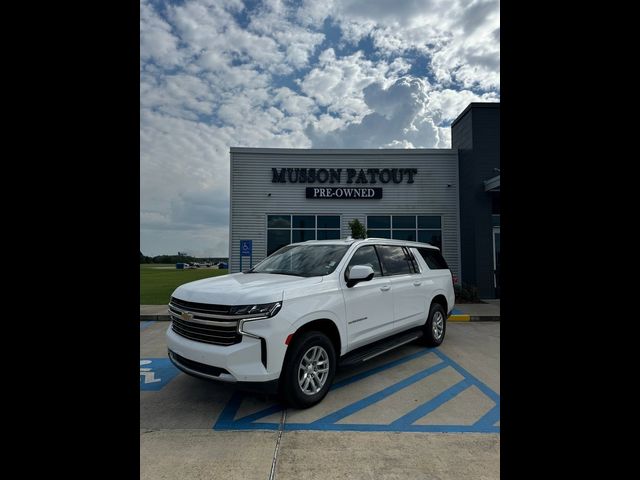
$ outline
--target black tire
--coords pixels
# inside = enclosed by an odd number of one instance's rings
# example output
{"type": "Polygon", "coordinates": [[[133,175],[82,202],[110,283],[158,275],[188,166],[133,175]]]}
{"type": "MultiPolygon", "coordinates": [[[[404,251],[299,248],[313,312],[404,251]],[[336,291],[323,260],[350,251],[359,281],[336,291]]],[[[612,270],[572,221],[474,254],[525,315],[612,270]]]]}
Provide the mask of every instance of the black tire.
{"type": "MultiPolygon", "coordinates": [[[[437,303],[433,303],[430,308],[428,319],[424,327],[424,334],[422,338],[424,344],[430,347],[436,347],[440,345],[444,339],[446,331],[447,316],[443,307],[437,303]],[[438,337],[433,324],[436,319],[436,325],[440,324],[441,319],[441,335],[438,337]]],[[[440,328],[436,330],[440,331],[440,328]]]]}
{"type": "MultiPolygon", "coordinates": [[[[300,409],[308,408],[318,403],[326,396],[334,378],[337,360],[335,350],[331,341],[324,333],[316,331],[306,332],[295,338],[289,346],[280,380],[281,399],[288,405],[300,409]],[[321,350],[316,350],[324,359],[323,349],[326,354],[329,365],[328,371],[321,388],[317,393],[309,394],[304,392],[299,382],[298,376],[303,358],[318,346],[321,350]]],[[[316,372],[310,380],[314,382],[320,378],[316,372]]],[[[313,388],[309,383],[308,390],[313,388]]]]}

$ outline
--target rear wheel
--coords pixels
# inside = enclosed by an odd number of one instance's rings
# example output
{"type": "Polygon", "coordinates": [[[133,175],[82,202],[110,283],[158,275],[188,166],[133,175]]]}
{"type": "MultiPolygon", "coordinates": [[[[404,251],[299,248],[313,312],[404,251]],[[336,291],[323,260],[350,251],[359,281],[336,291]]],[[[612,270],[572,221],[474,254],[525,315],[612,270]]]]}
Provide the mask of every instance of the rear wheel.
{"type": "Polygon", "coordinates": [[[287,404],[296,408],[308,408],[320,402],[328,392],[334,378],[336,367],[336,355],[334,347],[329,338],[322,332],[313,331],[304,333],[293,341],[289,348],[281,379],[282,389],[282,398],[287,404]]]}
{"type": "Polygon", "coordinates": [[[434,347],[440,345],[445,337],[446,329],[446,313],[444,309],[440,304],[435,303],[431,305],[428,319],[424,327],[424,335],[423,337],[425,345],[434,347]]]}

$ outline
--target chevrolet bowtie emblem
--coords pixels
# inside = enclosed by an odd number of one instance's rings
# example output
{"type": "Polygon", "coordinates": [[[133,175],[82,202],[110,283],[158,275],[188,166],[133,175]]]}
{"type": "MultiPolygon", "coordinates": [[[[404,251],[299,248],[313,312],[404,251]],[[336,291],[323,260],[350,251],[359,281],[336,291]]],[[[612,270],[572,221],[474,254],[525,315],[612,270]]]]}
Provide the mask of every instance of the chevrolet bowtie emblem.
{"type": "Polygon", "coordinates": [[[190,313],[186,312],[182,312],[181,315],[181,319],[185,321],[189,321],[193,319],[193,315],[190,313]]]}

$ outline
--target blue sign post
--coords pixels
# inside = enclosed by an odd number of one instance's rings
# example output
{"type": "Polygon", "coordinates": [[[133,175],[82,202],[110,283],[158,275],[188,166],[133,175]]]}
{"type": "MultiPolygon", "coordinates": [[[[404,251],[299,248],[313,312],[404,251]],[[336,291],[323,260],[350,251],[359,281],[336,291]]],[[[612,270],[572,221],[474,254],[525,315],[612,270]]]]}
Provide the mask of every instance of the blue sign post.
{"type": "Polygon", "coordinates": [[[243,257],[248,256],[250,257],[250,268],[252,268],[252,240],[241,240],[240,243],[240,270],[242,273],[242,261],[243,257]]]}

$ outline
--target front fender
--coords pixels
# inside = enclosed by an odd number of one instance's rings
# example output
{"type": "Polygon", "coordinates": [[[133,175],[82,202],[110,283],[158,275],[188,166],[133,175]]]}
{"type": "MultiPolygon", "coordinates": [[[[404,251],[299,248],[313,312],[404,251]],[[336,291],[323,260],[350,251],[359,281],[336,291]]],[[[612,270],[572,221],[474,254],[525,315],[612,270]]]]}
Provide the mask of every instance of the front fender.
{"type": "Polygon", "coordinates": [[[328,310],[321,310],[305,315],[297,320],[292,326],[292,330],[291,333],[294,333],[306,324],[316,320],[330,320],[336,327],[339,333],[341,346],[341,350],[338,355],[342,355],[346,352],[347,344],[347,335],[345,322],[341,320],[339,316],[335,312],[328,310]]]}

